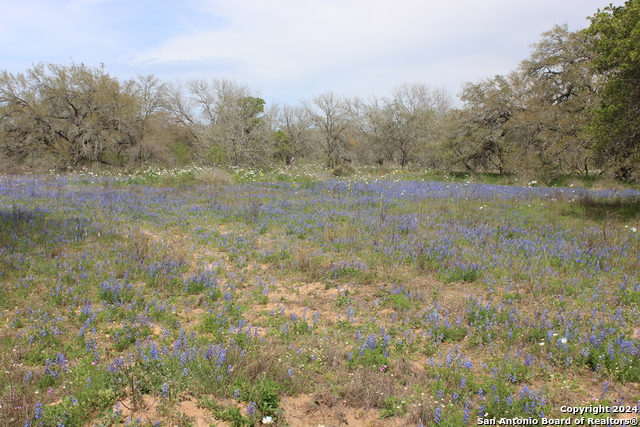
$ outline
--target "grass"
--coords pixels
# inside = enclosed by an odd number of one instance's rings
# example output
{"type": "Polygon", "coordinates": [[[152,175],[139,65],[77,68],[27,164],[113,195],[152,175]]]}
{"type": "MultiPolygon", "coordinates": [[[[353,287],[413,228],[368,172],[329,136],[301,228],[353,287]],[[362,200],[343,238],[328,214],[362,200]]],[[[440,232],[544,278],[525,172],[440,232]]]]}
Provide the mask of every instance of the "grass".
{"type": "Polygon", "coordinates": [[[603,221],[609,220],[628,221],[632,221],[636,219],[640,216],[640,197],[595,197],[585,193],[578,201],[577,206],[573,212],[578,216],[585,216],[591,219],[603,221]]]}
{"type": "Polygon", "coordinates": [[[476,425],[478,417],[565,417],[560,406],[636,405],[640,398],[639,281],[638,192],[475,183],[461,174],[435,180],[402,171],[385,173],[355,171],[342,179],[303,168],[291,171],[150,171],[132,176],[81,175],[0,177],[0,426],[43,426],[190,425],[197,421],[241,426],[345,423],[343,414],[356,414],[349,425],[476,425]],[[184,402],[196,402],[200,412],[184,411],[184,402]]]}

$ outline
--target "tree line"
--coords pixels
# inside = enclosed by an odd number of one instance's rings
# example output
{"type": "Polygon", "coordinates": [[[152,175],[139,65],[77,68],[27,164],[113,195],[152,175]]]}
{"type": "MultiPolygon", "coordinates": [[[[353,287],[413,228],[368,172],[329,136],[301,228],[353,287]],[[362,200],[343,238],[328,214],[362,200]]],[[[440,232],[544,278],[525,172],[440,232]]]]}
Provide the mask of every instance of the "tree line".
{"type": "Polygon", "coordinates": [[[138,167],[142,165],[182,166],[188,164],[265,167],[277,164],[320,163],[335,169],[346,164],[375,165],[522,174],[547,180],[560,175],[610,173],[623,180],[640,181],[640,0],[628,0],[623,7],[610,6],[590,16],[591,26],[572,33],[565,24],[547,31],[515,71],[473,83],[464,84],[459,95],[463,105],[456,107],[448,91],[419,82],[399,85],[388,97],[363,99],[326,92],[294,105],[267,105],[256,89],[230,80],[218,79],[164,82],[149,74],[125,81],[112,76],[104,68],[73,63],[66,65],[39,63],[23,73],[0,72],[0,166],[27,165],[34,168],[65,168],[95,163],[121,167],[138,167]]]}

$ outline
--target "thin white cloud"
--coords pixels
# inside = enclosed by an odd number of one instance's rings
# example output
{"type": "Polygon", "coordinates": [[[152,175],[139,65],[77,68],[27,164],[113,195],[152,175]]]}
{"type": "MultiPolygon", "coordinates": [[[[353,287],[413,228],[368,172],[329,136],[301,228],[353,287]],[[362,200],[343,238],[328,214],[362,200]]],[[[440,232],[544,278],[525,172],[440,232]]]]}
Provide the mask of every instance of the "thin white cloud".
{"type": "Polygon", "coordinates": [[[155,62],[206,59],[221,59],[243,63],[247,68],[276,73],[294,73],[299,71],[325,69],[365,60],[371,57],[382,57],[397,50],[408,50],[427,41],[436,43],[449,32],[455,31],[450,22],[456,16],[446,17],[447,11],[440,11],[427,3],[403,0],[394,1],[378,0],[343,2],[311,1],[280,1],[276,3],[252,0],[247,0],[230,4],[212,3],[209,9],[212,13],[223,14],[229,23],[225,27],[177,37],[138,56],[135,60],[155,62]]]}
{"type": "MultiPolygon", "coordinates": [[[[274,85],[307,81],[342,72],[357,79],[357,70],[364,74],[373,69],[394,69],[395,80],[401,80],[404,74],[409,78],[424,72],[424,76],[435,77],[427,71],[432,68],[446,74],[444,61],[460,62],[463,57],[478,58],[477,49],[483,49],[490,58],[493,50],[512,50],[514,42],[521,40],[521,51],[526,52],[528,44],[536,40],[529,34],[521,34],[532,21],[543,19],[553,11],[563,12],[581,2],[577,1],[539,0],[484,0],[423,1],[405,0],[366,0],[338,1],[314,0],[284,0],[273,2],[250,0],[227,2],[210,0],[199,3],[204,13],[224,18],[227,25],[175,37],[136,56],[134,62],[138,64],[178,63],[182,61],[208,61],[231,64],[238,79],[265,80],[274,85]]],[[[558,16],[553,22],[564,23],[562,16],[558,16]]],[[[536,30],[536,35],[551,25],[536,30]]],[[[469,67],[480,67],[470,62],[469,67]]],[[[502,56],[510,55],[503,51],[502,56]]]]}
{"type": "Polygon", "coordinates": [[[409,81],[422,81],[436,86],[443,85],[455,93],[464,81],[474,81],[500,73],[507,73],[529,54],[529,44],[538,41],[540,33],[567,21],[572,30],[588,26],[586,18],[611,0],[450,0],[446,2],[430,0],[60,0],[23,0],[19,2],[0,1],[4,3],[0,21],[0,56],[5,66],[25,68],[38,61],[68,62],[69,58],[92,65],[104,62],[110,72],[128,77],[139,72],[158,74],[162,79],[222,76],[259,87],[265,95],[291,102],[328,89],[347,94],[369,94],[386,95],[393,86],[409,81]]]}

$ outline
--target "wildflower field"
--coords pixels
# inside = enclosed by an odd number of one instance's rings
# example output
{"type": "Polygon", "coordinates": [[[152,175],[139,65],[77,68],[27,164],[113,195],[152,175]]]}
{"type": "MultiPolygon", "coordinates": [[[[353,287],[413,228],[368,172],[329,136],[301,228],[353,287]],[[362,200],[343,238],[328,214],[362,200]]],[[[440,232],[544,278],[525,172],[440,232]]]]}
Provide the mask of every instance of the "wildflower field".
{"type": "Polygon", "coordinates": [[[640,192],[528,186],[504,186],[394,174],[332,178],[300,173],[233,170],[228,179],[200,180],[200,172],[167,173],[149,172],[132,176],[99,176],[88,174],[0,177],[0,426],[10,426],[328,426],[465,426],[501,418],[529,420],[577,418],[571,407],[610,407],[611,413],[588,412],[588,419],[632,422],[640,403],[640,265],[640,192]]]}

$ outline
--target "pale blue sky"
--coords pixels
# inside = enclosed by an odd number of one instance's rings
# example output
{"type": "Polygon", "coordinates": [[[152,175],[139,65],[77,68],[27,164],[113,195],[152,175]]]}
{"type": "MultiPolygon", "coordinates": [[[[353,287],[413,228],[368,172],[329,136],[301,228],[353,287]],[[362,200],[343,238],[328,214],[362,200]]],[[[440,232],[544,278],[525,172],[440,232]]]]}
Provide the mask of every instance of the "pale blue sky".
{"type": "MultiPolygon", "coordinates": [[[[587,17],[609,4],[608,0],[192,0],[0,0],[0,69],[18,73],[39,62],[69,63],[71,59],[94,67],[104,62],[107,71],[123,79],[140,74],[154,74],[164,80],[223,77],[253,86],[268,101],[292,104],[329,90],[349,96],[387,96],[392,88],[406,82],[422,82],[437,87],[445,87],[455,96],[463,83],[508,73],[530,54],[530,45],[540,40],[540,34],[558,24],[567,23],[572,30],[588,27],[587,17]]],[[[621,6],[625,1],[619,0],[612,3],[621,6]]]]}

